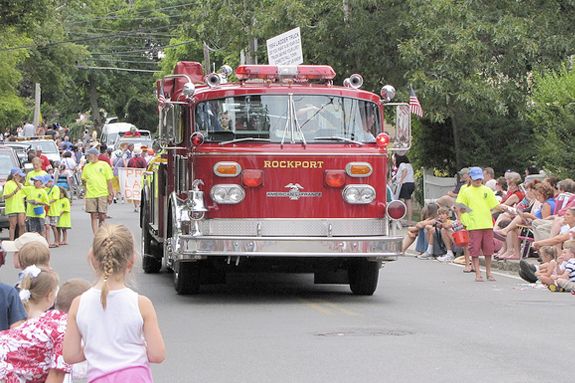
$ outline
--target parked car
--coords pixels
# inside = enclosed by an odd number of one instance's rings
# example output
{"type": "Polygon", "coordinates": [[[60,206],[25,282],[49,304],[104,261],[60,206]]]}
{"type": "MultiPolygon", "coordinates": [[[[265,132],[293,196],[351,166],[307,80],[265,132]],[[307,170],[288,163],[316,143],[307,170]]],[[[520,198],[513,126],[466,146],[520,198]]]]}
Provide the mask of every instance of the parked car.
{"type": "Polygon", "coordinates": [[[114,150],[118,150],[123,144],[134,144],[134,148],[141,148],[142,146],[146,146],[151,149],[153,142],[150,131],[146,130],[137,130],[136,133],[138,135],[129,135],[125,133],[120,133],[117,137],[115,141],[113,146],[114,150]]]}
{"type": "Polygon", "coordinates": [[[0,145],[0,147],[4,146],[6,147],[10,147],[14,149],[20,161],[23,165],[27,163],[28,161],[28,153],[32,147],[31,144],[27,143],[15,142],[4,142],[6,143],[0,145]]]}
{"type": "Polygon", "coordinates": [[[22,164],[16,152],[13,148],[4,145],[0,145],[0,230],[2,229],[9,228],[9,223],[8,218],[5,214],[5,202],[3,196],[3,188],[5,184],[10,173],[11,169],[15,167],[22,168],[22,164]]]}
{"type": "Polygon", "coordinates": [[[116,140],[121,133],[127,132],[133,129],[136,129],[136,126],[130,123],[122,122],[111,122],[104,125],[102,129],[102,133],[100,138],[100,142],[104,143],[108,146],[113,146],[116,140]]]}
{"type": "Polygon", "coordinates": [[[54,140],[48,139],[39,139],[35,140],[19,141],[22,143],[31,144],[32,149],[36,150],[40,148],[45,156],[52,162],[60,162],[61,160],[59,149],[54,140]]]}

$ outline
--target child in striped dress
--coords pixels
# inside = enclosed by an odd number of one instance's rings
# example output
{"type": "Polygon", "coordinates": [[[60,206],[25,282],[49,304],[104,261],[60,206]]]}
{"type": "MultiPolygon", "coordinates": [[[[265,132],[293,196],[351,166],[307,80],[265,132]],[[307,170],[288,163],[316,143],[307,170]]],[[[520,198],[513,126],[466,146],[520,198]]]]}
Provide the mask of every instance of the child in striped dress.
{"type": "Polygon", "coordinates": [[[70,201],[65,190],[60,186],[60,198],[57,203],[58,203],[60,211],[59,219],[57,225],[58,232],[60,240],[59,245],[67,245],[67,230],[71,229],[71,214],[70,201]]]}

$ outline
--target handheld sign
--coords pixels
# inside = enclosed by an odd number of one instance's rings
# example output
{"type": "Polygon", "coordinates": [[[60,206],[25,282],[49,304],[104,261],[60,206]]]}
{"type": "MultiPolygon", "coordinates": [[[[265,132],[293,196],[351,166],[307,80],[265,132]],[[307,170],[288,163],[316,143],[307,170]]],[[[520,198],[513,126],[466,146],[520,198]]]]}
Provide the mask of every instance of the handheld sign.
{"type": "Polygon", "coordinates": [[[303,55],[302,50],[300,28],[298,27],[267,40],[266,42],[267,46],[268,61],[270,65],[298,65],[303,63],[303,55]]]}

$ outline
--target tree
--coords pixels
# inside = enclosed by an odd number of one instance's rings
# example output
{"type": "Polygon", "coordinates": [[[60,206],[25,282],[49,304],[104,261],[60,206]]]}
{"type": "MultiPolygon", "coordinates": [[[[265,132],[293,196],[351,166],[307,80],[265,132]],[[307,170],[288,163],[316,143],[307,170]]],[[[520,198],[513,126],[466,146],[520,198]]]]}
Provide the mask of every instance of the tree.
{"type": "Polygon", "coordinates": [[[559,70],[536,74],[534,78],[534,89],[527,115],[534,128],[537,145],[533,148],[539,165],[554,174],[561,177],[572,177],[575,172],[575,165],[573,161],[573,150],[575,143],[575,69],[564,66],[559,70]]]}

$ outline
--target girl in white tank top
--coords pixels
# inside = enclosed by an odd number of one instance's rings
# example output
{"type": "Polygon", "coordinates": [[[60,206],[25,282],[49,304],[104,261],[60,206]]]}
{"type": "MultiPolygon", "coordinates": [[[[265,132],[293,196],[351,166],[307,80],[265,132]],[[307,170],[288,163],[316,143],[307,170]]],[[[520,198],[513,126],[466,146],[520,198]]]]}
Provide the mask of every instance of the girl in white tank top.
{"type": "Polygon", "coordinates": [[[136,381],[144,383],[153,382],[149,363],[161,363],[165,357],[165,347],[159,327],[155,310],[149,299],[136,293],[125,285],[125,277],[134,264],[135,258],[133,238],[129,230],[124,225],[103,225],[96,234],[89,255],[89,260],[98,275],[98,282],[89,290],[74,300],[68,315],[68,325],[64,341],[64,358],[67,363],[76,363],[86,360],[88,364],[88,383],[118,383],[128,381],[136,381]]]}

